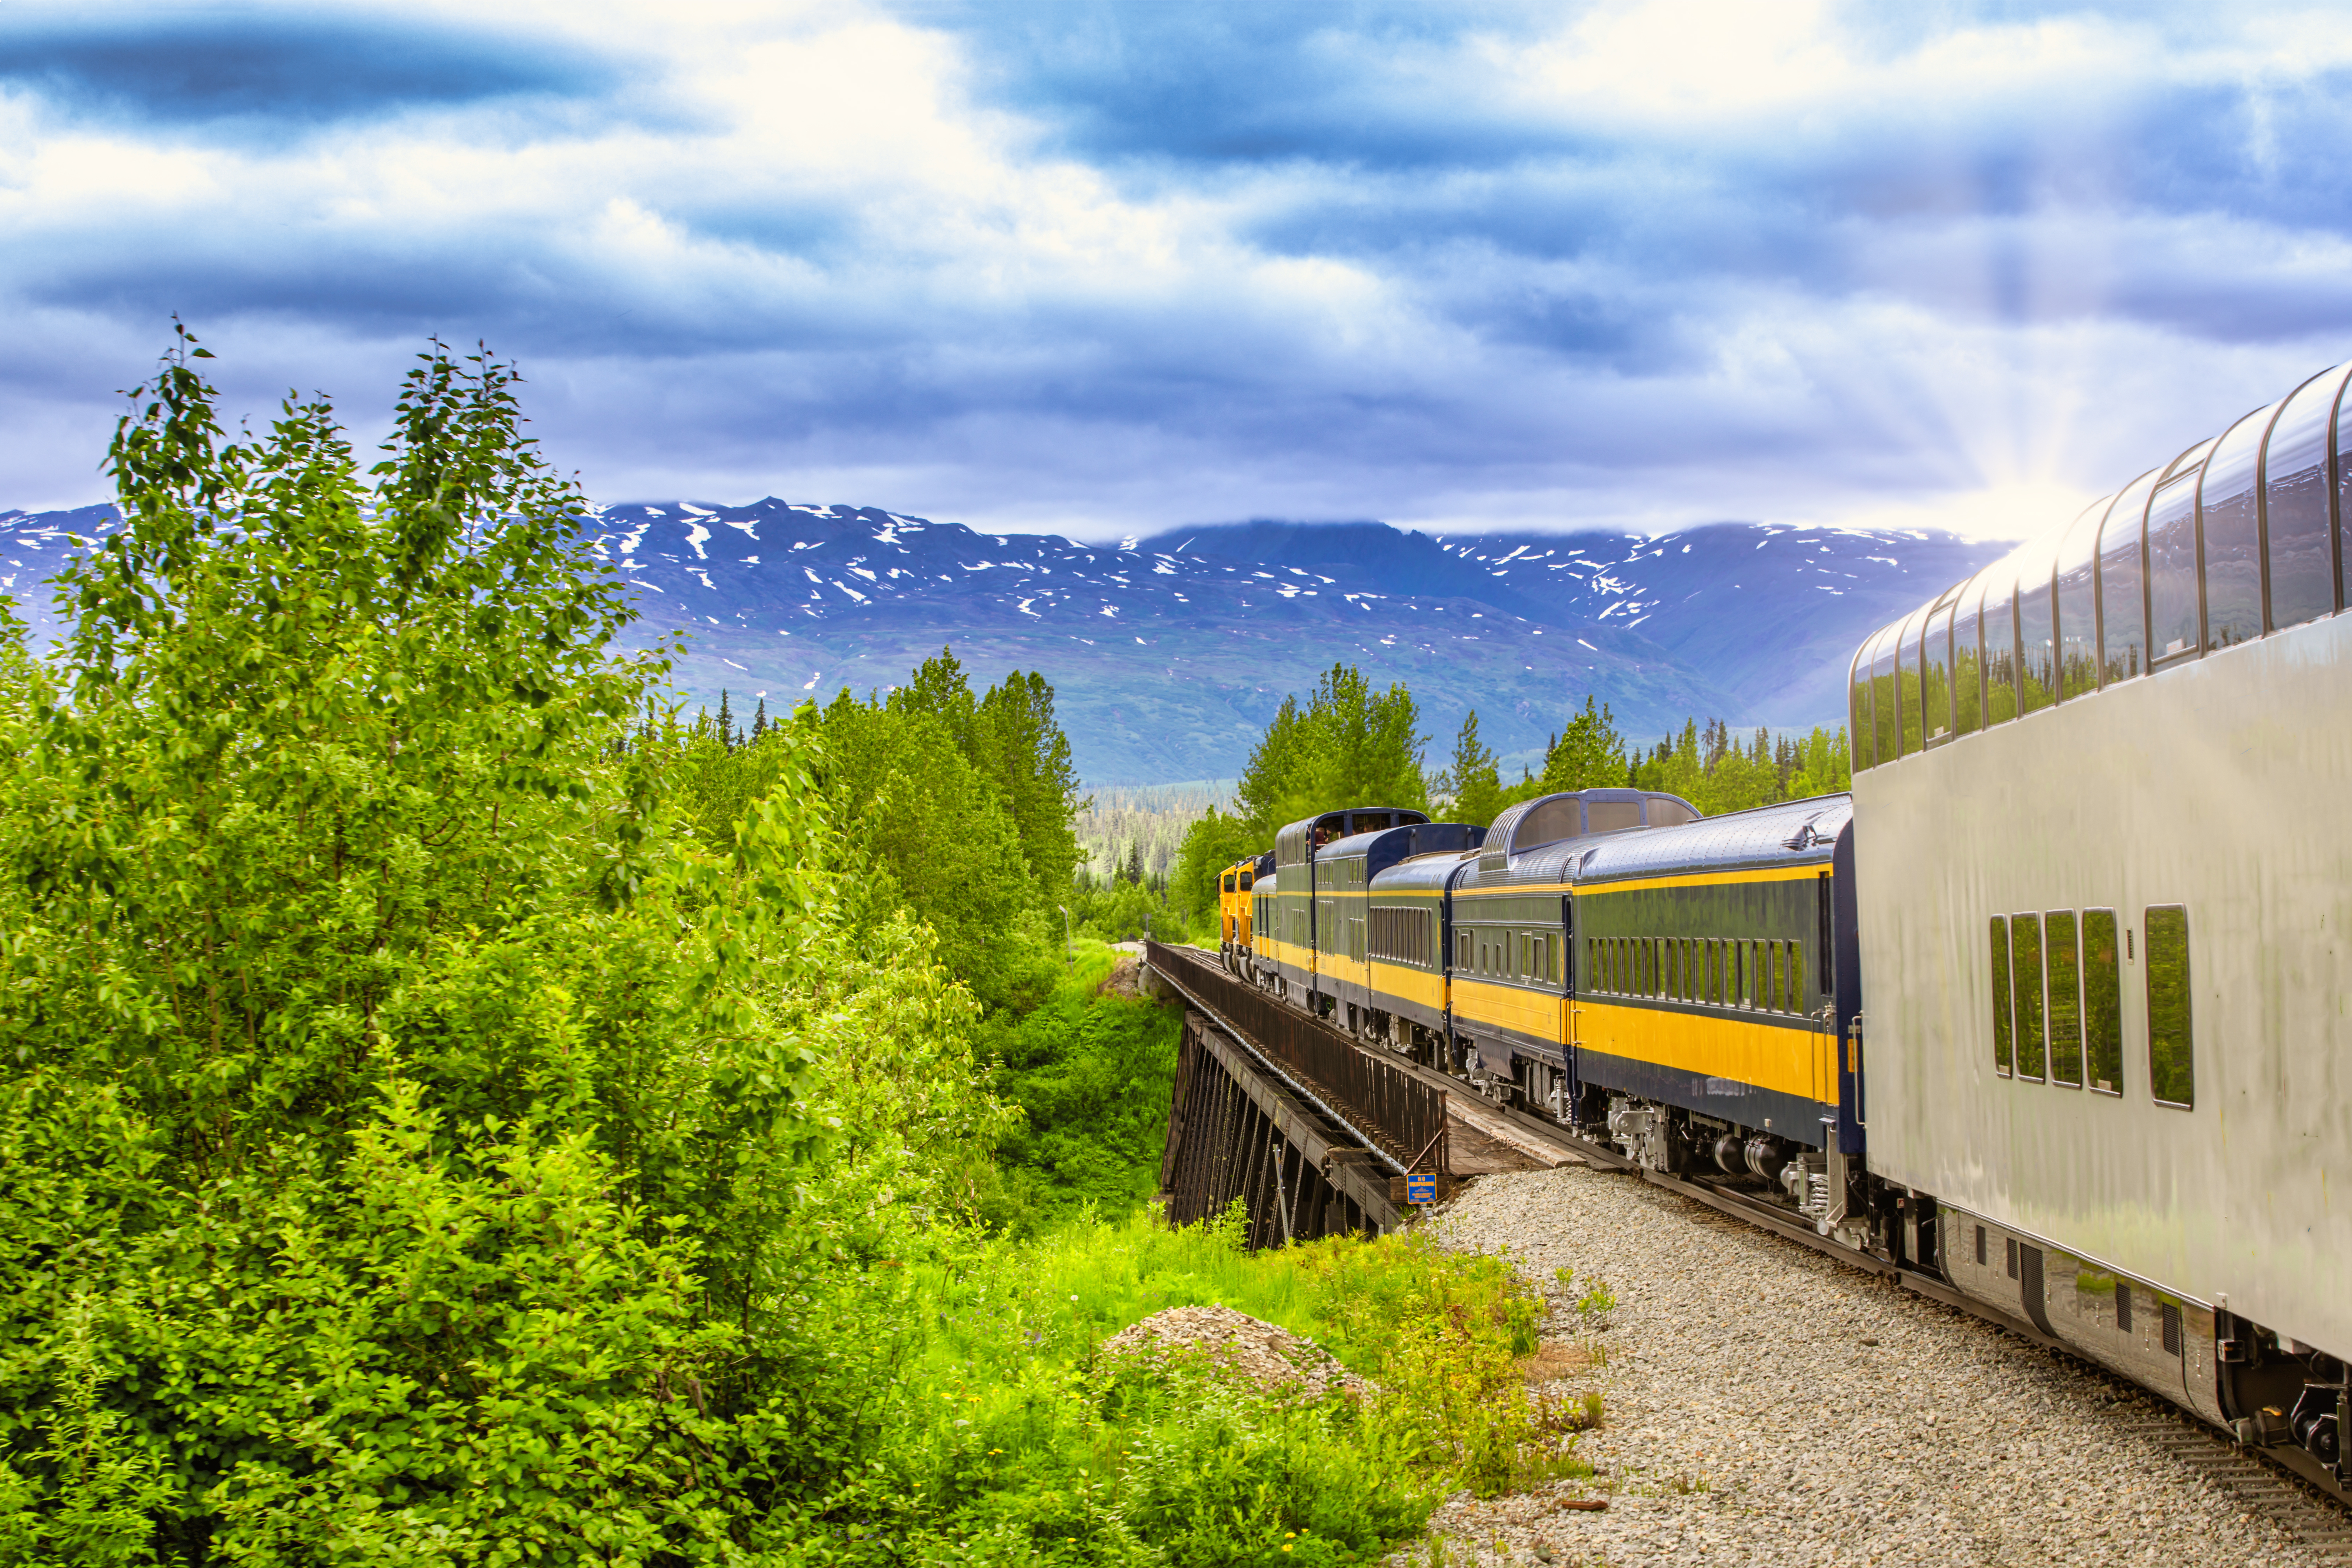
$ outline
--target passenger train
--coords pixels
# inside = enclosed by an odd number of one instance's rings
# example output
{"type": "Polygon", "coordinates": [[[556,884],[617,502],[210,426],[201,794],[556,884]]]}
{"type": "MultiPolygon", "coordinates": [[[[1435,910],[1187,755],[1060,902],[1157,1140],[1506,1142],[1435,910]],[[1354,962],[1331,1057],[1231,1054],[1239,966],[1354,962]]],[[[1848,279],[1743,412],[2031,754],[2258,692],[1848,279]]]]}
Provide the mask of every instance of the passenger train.
{"type": "Polygon", "coordinates": [[[2352,616],[2351,365],[2320,374],[1869,637],[1851,665],[1852,792],[1709,818],[1667,794],[1596,789],[1517,804],[1483,830],[1385,806],[1335,809],[1283,827],[1272,849],[1222,876],[1225,963],[1279,998],[1659,1170],[1738,1186],[1810,1222],[1818,1235],[1933,1279],[2178,1403],[2345,1496],[2352,1293],[2352,616]]]}

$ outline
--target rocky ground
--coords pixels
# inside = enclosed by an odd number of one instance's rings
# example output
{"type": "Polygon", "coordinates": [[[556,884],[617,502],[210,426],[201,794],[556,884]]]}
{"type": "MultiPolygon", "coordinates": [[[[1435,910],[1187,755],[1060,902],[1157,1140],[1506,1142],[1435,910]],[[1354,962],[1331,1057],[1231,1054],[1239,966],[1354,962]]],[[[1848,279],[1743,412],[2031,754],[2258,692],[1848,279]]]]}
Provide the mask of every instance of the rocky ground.
{"type": "Polygon", "coordinates": [[[1457,1496],[1433,1520],[1433,1538],[1398,1553],[1398,1563],[1640,1565],[1674,1563],[1808,1564],[2322,1564],[2352,1561],[2320,1542],[2347,1524],[2340,1511],[2302,1499],[2261,1510],[2166,1453],[2166,1407],[2075,1363],[1625,1174],[1571,1166],[1483,1177],[1433,1223],[1451,1245],[1510,1254],[1548,1288],[1560,1267],[1575,1273],[1555,1316],[1555,1332],[1599,1353],[1563,1381],[1568,1391],[1601,1393],[1606,1424],[1580,1440],[1595,1477],[1540,1494],[1485,1501],[1457,1496]],[[1578,1314],[1574,1300],[1604,1280],[1616,1304],[1598,1316],[1578,1314]],[[1565,1502],[1599,1497],[1606,1510],[1569,1510],[1565,1502]]]}

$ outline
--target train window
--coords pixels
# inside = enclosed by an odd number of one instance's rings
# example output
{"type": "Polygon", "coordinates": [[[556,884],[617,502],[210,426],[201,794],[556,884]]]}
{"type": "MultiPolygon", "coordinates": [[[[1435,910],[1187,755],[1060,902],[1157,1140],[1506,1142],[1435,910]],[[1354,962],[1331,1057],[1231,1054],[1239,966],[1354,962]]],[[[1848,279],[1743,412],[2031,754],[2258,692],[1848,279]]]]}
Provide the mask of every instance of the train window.
{"type": "Polygon", "coordinates": [[[1924,743],[1932,744],[1948,738],[1952,731],[1951,627],[1955,605],[1949,596],[1931,614],[1924,631],[1920,658],[1921,674],[1921,718],[1924,743]]]}
{"type": "Polygon", "coordinates": [[[2133,1330],[2131,1286],[2126,1282],[2118,1280],[2116,1290],[2116,1323],[2118,1331],[2128,1333],[2133,1330]]]}
{"type": "Polygon", "coordinates": [[[2042,935],[2039,915],[2028,913],[2014,915],[2011,921],[2016,1007],[2016,1074],[2021,1079],[2043,1079],[2046,1069],[2046,1034],[2042,935]]]}
{"type": "Polygon", "coordinates": [[[1874,763],[1869,683],[1874,639],[1864,643],[1856,652],[1850,670],[1849,684],[1850,718],[1849,733],[1853,738],[1853,769],[1863,772],[1874,763]]]}
{"type": "Polygon", "coordinates": [[[1998,1076],[2008,1077],[2012,1074],[2012,1037],[2013,1005],[2009,928],[2006,917],[1997,915],[1990,918],[1991,997],[1995,1066],[1998,1076]]]}
{"type": "Polygon", "coordinates": [[[1455,951],[1454,967],[1458,970],[1467,970],[1471,964],[1473,935],[1469,931],[1464,930],[1456,931],[1455,951]]]}
{"type": "Polygon", "coordinates": [[[1900,637],[1901,623],[1884,629],[1874,647],[1872,658],[1872,687],[1875,762],[1882,765],[1900,757],[1899,727],[1895,648],[1900,637]]]}
{"type": "Polygon", "coordinates": [[[2337,543],[2335,552],[2338,573],[2343,574],[2337,585],[2336,603],[2340,606],[2352,602],[2352,550],[2345,549],[2342,538],[2343,520],[2352,508],[2352,461],[2347,461],[2352,453],[2352,419],[2346,419],[2340,401],[2335,421],[2335,448],[2334,469],[2337,543]]]}
{"type": "Polygon", "coordinates": [[[1731,1005],[1744,1007],[1750,1005],[1750,993],[1748,989],[1748,977],[1751,972],[1748,957],[1749,943],[1735,940],[1731,944],[1731,1005]]]}
{"type": "Polygon", "coordinates": [[[1587,802],[1585,808],[1586,831],[1591,834],[1612,833],[1636,828],[1642,826],[1642,804],[1637,800],[1587,802]]]}
{"type": "Polygon", "coordinates": [[[2195,653],[2200,649],[2200,615],[2195,541],[2196,469],[2158,488],[2152,500],[2147,521],[2151,666],[2195,653]]]}
{"type": "Polygon", "coordinates": [[[1697,820],[1698,814],[1690,807],[1677,801],[1650,797],[1644,801],[1645,819],[1647,826],[1654,827],[1678,826],[1697,820]]]}
{"type": "Polygon", "coordinates": [[[1779,1011],[1779,999],[1780,993],[1780,978],[1784,972],[1785,963],[1780,942],[1773,941],[1766,944],[1761,976],[1764,982],[1760,1005],[1768,1010],[1779,1011]]]}
{"type": "Polygon", "coordinates": [[[2016,601],[2020,638],[2021,712],[2034,712],[2057,701],[2057,679],[2055,664],[2055,625],[2052,586],[2055,564],[2055,546],[2046,542],[2037,542],[2029,548],[2021,565],[2016,601]]]}
{"type": "Polygon", "coordinates": [[[1803,994],[1803,942],[1793,940],[1786,944],[1787,967],[1784,1010],[1792,1014],[1804,1014],[1807,1010],[1803,994]]]}
{"type": "Polygon", "coordinates": [[[2018,716],[2016,624],[2014,611],[2015,567],[2007,561],[1997,565],[1989,578],[1980,615],[1980,630],[1985,674],[1984,722],[1988,726],[2007,721],[2018,716]]]}
{"type": "Polygon", "coordinates": [[[2099,530],[2113,496],[2086,510],[2067,535],[2058,556],[2056,593],[2058,682],[2061,700],[2068,700],[2097,690],[2099,646],[2096,621],[2096,567],[2099,530]]]}
{"type": "Polygon", "coordinates": [[[2335,608],[2328,476],[2328,429],[2345,368],[2315,376],[2287,400],[2266,438],[2263,469],[2268,576],[2267,626],[2275,628],[2305,622],[2335,608]]]}
{"type": "Polygon", "coordinates": [[[1985,1226],[1979,1224],[1974,1226],[1975,1252],[1975,1261],[1980,1268],[1988,1264],[1988,1231],[1985,1226]]]}
{"type": "Polygon", "coordinates": [[[2193,1068],[2188,926],[2184,906],[2152,906],[2146,910],[2149,1069],[2153,1097],[2160,1103],[2185,1108],[2193,1106],[2193,1068]]]}
{"type": "Polygon", "coordinates": [[[1644,983],[1643,991],[1646,995],[1657,996],[1664,994],[1663,979],[1664,954],[1663,939],[1651,939],[1643,943],[1644,983]]]}
{"type": "Polygon", "coordinates": [[[2044,917],[2048,983],[2049,1081],[2059,1086],[2080,1087],[2082,1080],[2083,1035],[2077,921],[2074,910],[2050,911],[2044,917]]]}
{"type": "Polygon", "coordinates": [[[2014,1237],[2005,1238],[2006,1260],[2006,1272],[2009,1279],[2015,1279],[2020,1278],[2019,1243],[2014,1237]]]}
{"type": "Polygon", "coordinates": [[[2143,534],[2148,499],[2161,470],[2151,470],[2127,486],[2106,517],[2101,531],[2099,561],[2102,684],[2111,684],[2143,674],[2147,667],[2143,562],[2143,534]]]}
{"type": "Polygon", "coordinates": [[[2173,1302],[2160,1302],[2161,1326],[2161,1343],[2165,1353],[2179,1357],[2183,1348],[2182,1321],[2179,1307],[2173,1302]]]}
{"type": "Polygon", "coordinates": [[[2225,647],[2257,637],[2262,634],[2261,542],[2258,511],[2257,470],[2262,441],[2277,409],[2276,405],[2243,417],[2222,437],[2201,471],[2200,510],[2200,563],[2204,602],[2204,647],[2225,647]]]}
{"type": "Polygon", "coordinates": [[[2083,1016],[2088,1083],[2095,1091],[2119,1095],[2122,1086],[2120,1024],[2120,973],[2117,962],[2117,916],[2113,910],[2091,910],[2084,911],[2082,935],[2083,1016]]]}
{"type": "Polygon", "coordinates": [[[1900,746],[1904,755],[1916,754],[1923,747],[1923,715],[1920,657],[1926,613],[1924,609],[1914,613],[1903,625],[1896,643],[1897,698],[1901,731],[1900,746]]]}
{"type": "Polygon", "coordinates": [[[1955,735],[1977,732],[1982,723],[1983,673],[1979,633],[1979,610],[1982,595],[1981,579],[1973,579],[1962,590],[1952,628],[1952,643],[1955,735]]]}
{"type": "Polygon", "coordinates": [[[1726,993],[1727,969],[1727,943],[1720,940],[1710,940],[1708,943],[1708,1001],[1715,1005],[1723,1005],[1727,999],[1726,993]]]}

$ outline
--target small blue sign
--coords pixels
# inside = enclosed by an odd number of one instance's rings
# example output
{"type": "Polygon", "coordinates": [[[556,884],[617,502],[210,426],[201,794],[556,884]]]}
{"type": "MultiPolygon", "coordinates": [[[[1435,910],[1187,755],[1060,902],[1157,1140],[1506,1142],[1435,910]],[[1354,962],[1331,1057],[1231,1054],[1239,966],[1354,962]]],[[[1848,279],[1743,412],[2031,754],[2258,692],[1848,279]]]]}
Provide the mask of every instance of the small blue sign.
{"type": "Polygon", "coordinates": [[[1438,1178],[1434,1173],[1415,1173],[1408,1174],[1406,1180],[1407,1202],[1416,1205],[1433,1204],[1437,1201],[1438,1178]]]}

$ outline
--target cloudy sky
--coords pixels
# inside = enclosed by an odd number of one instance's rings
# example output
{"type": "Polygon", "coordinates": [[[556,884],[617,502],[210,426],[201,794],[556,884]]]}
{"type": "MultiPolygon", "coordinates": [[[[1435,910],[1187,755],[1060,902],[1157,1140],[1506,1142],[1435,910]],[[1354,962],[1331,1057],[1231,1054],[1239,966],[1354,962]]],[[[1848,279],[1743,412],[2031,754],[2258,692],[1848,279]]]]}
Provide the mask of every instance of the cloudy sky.
{"type": "Polygon", "coordinates": [[[1414,527],[1679,525],[1718,519],[1929,524],[2015,537],[2118,484],[2352,350],[2352,19],[2334,9],[1697,6],[466,7],[0,4],[0,507],[79,504],[105,494],[96,466],[125,388],[153,361],[176,310],[217,351],[235,407],[262,412],[289,385],[331,391],[362,429],[379,426],[404,358],[431,332],[519,356],[547,449],[603,499],[789,497],[1091,537],[1244,516],[1384,519],[1414,527]]]}

